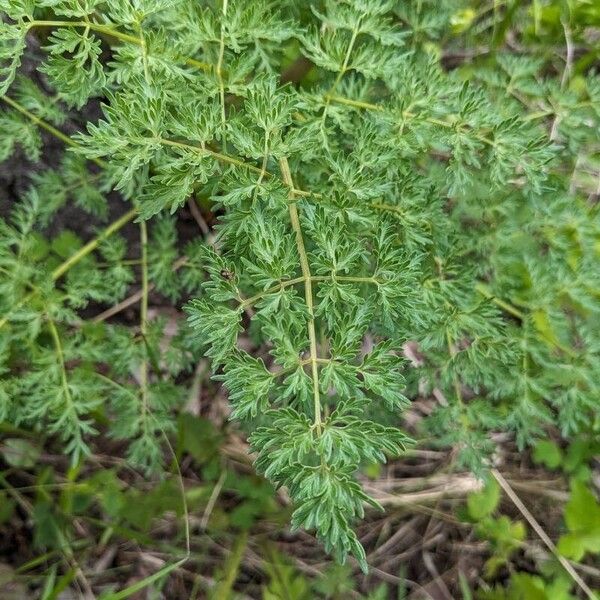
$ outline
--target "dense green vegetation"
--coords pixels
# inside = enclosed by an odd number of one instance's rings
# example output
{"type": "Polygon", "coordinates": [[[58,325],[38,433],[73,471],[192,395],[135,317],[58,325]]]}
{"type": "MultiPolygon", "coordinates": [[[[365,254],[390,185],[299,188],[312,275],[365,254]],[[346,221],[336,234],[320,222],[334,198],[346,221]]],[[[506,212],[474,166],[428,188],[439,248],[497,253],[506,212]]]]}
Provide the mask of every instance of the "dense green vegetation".
{"type": "Polygon", "coordinates": [[[0,0],[0,93],[0,149],[6,191],[0,199],[0,449],[0,525],[7,534],[7,581],[18,596],[29,586],[42,598],[58,598],[68,588],[84,597],[195,597],[266,597],[475,597],[494,599],[593,597],[599,573],[593,562],[600,552],[600,507],[596,498],[600,441],[600,139],[600,10],[593,1],[506,2],[345,0],[301,3],[290,0],[194,2],[187,0],[0,0]],[[407,513],[406,505],[447,522],[486,544],[489,555],[470,570],[457,566],[446,582],[436,570],[435,552],[419,566],[401,559],[390,575],[378,561],[395,547],[386,521],[407,513]],[[313,566],[285,545],[288,524],[317,538],[295,533],[313,552],[326,552],[313,566]],[[514,481],[537,503],[559,501],[541,526],[522,502],[514,481]],[[383,480],[412,478],[417,498],[385,486],[383,480]],[[139,569],[126,570],[132,547],[142,548],[139,569]],[[519,464],[541,482],[533,487],[517,476],[519,464]],[[367,534],[369,524],[383,522],[376,539],[367,534]]]}

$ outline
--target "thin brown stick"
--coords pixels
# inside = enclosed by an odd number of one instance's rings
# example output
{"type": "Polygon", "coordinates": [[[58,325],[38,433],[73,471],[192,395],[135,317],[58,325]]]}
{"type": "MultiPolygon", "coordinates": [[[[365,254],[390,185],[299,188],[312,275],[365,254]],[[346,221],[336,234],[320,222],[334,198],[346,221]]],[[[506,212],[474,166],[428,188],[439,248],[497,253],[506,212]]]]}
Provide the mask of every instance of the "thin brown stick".
{"type": "Polygon", "coordinates": [[[532,514],[527,508],[500,472],[496,469],[492,469],[491,472],[493,476],[519,511],[544,543],[560,563],[574,581],[586,595],[591,600],[596,600],[596,596],[583,580],[570,563],[559,552],[556,546],[532,514]]]}
{"type": "Polygon", "coordinates": [[[187,203],[191,213],[194,219],[198,225],[202,233],[206,238],[210,233],[210,229],[202,215],[194,198],[189,198],[187,203]]]}
{"type": "MultiPolygon", "coordinates": [[[[139,289],[134,293],[120,302],[99,314],[93,318],[93,322],[102,322],[112,317],[140,301],[143,295],[143,290],[139,289]]],[[[186,263],[188,257],[182,256],[173,263],[172,269],[176,271],[186,263]]],[[[156,288],[155,283],[149,283],[148,288],[148,293],[156,288]]]]}

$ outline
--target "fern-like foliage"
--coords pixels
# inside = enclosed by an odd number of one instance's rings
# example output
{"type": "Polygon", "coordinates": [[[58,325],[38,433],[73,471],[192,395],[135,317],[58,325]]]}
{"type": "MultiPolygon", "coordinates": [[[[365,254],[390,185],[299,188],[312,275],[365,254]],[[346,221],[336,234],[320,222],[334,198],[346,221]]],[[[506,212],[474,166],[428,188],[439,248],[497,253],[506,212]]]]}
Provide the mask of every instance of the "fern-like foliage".
{"type": "MultiPolygon", "coordinates": [[[[38,177],[37,188],[47,190],[57,208],[72,195],[83,208],[101,217],[107,213],[102,192],[115,187],[133,205],[142,231],[142,279],[173,300],[192,293],[186,309],[194,334],[169,352],[160,350],[161,324],[141,317],[140,338],[132,342],[116,327],[110,357],[116,379],[112,434],[131,439],[133,460],[149,467],[160,462],[159,434],[170,429],[169,408],[180,396],[164,374],[171,364],[181,365],[202,345],[218,379],[228,388],[233,418],[247,423],[258,469],[277,485],[287,487],[295,506],[293,525],[313,530],[341,562],[351,553],[366,569],[366,557],[352,527],[370,501],[356,479],[361,464],[401,453],[410,440],[397,426],[408,397],[431,393],[438,405],[425,425],[441,443],[456,446],[459,463],[480,471],[493,448],[488,432],[499,427],[515,431],[521,444],[555,421],[566,431],[598,426],[598,301],[594,263],[597,259],[598,213],[582,200],[577,181],[567,181],[559,166],[589,153],[589,123],[599,124],[599,80],[590,75],[579,95],[538,77],[539,62],[501,56],[477,74],[445,71],[429,43],[447,30],[453,2],[398,3],[385,0],[326,0],[316,3],[229,0],[199,3],[187,1],[22,0],[0,3],[7,17],[0,30],[0,88],[9,107],[0,120],[2,159],[20,147],[32,161],[41,155],[40,125],[50,132],[65,121],[60,107],[78,108],[97,95],[103,98],[101,118],[67,140],[71,151],[59,171],[38,177]],[[215,242],[187,246],[182,270],[174,273],[176,233],[171,217],[194,194],[211,203],[217,218],[215,242]],[[57,94],[51,102],[28,83],[13,83],[28,33],[49,28],[40,72],[57,94]],[[312,66],[298,85],[282,84],[279,75],[296,51],[312,66]],[[131,389],[131,373],[141,365],[140,389],[131,389]],[[90,182],[86,159],[96,164],[97,185],[90,182]],[[151,244],[146,244],[145,222],[151,218],[151,244]]],[[[83,264],[69,272],[60,312],[21,301],[30,283],[55,295],[58,289],[34,267],[3,287],[3,307],[12,325],[26,319],[48,335],[32,374],[55,389],[3,414],[13,421],[47,419],[77,457],[83,452],[101,396],[85,393],[68,361],[80,351],[77,336],[65,348],[55,322],[71,328],[86,297],[101,302],[121,296],[130,277],[116,241],[105,255],[120,286],[80,285],[78,271],[89,277],[95,265],[83,264]]],[[[31,240],[17,225],[4,225],[3,267],[11,272],[24,262],[19,240],[31,240]]]]}
{"type": "MultiPolygon", "coordinates": [[[[135,276],[126,258],[127,246],[124,239],[113,233],[109,238],[105,230],[92,240],[93,249],[67,229],[49,241],[44,226],[56,213],[56,206],[44,201],[45,184],[50,174],[39,176],[44,184],[31,188],[9,219],[0,219],[0,336],[0,419],[16,426],[26,426],[45,436],[57,436],[75,464],[90,452],[89,442],[98,433],[100,412],[115,418],[110,427],[111,436],[130,442],[128,457],[133,465],[154,472],[163,464],[162,438],[175,427],[172,410],[182,399],[183,391],[168,378],[188,368],[193,359],[193,350],[180,335],[173,336],[165,346],[165,320],[152,321],[143,339],[128,327],[81,320],[77,312],[91,304],[113,304],[124,297],[135,276]],[[141,388],[135,379],[142,365],[151,361],[157,370],[156,376],[141,388]]],[[[148,242],[149,255],[159,254],[164,232],[158,231],[148,242]]],[[[150,269],[157,277],[161,270],[160,260],[150,262],[150,269]]]]}

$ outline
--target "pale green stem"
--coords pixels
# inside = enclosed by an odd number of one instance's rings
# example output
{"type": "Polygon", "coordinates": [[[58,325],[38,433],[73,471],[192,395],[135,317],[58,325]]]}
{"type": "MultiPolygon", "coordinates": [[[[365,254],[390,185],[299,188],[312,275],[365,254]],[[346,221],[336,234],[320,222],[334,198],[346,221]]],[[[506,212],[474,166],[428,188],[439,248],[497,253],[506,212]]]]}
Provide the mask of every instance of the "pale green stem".
{"type": "MultiPolygon", "coordinates": [[[[291,224],[295,235],[296,244],[303,276],[305,292],[305,298],[308,314],[308,332],[310,348],[310,356],[313,387],[314,415],[314,424],[317,434],[321,435],[321,414],[320,391],[318,372],[318,361],[312,286],[312,279],[307,255],[304,244],[302,231],[296,204],[292,202],[288,207],[291,224]]],[[[290,195],[294,194],[294,186],[287,159],[285,157],[280,160],[280,167],[283,179],[290,189],[290,195]]]]}
{"type": "Polygon", "coordinates": [[[61,380],[66,399],[67,399],[70,405],[72,405],[72,399],[69,388],[64,358],[64,354],[59,334],[54,322],[48,315],[48,323],[55,347],[57,357],[61,371],[61,380]]]}
{"type": "Polygon", "coordinates": [[[347,70],[351,55],[353,49],[360,30],[360,26],[363,16],[361,14],[352,32],[351,37],[341,68],[332,86],[326,96],[326,104],[322,116],[322,123],[324,123],[330,103],[330,95],[333,94],[347,70]]]}
{"type": "Polygon", "coordinates": [[[525,314],[510,304],[494,296],[487,288],[484,284],[478,283],[475,287],[476,291],[485,297],[491,300],[498,306],[510,314],[521,320],[525,320],[525,314]]]}
{"type": "MultiPolygon", "coordinates": [[[[244,300],[240,303],[242,307],[250,306],[264,297],[270,294],[276,293],[288,287],[305,282],[305,277],[299,277],[287,281],[283,281],[279,284],[268,289],[244,300]]],[[[371,283],[377,285],[381,284],[382,282],[373,277],[336,276],[334,277],[330,276],[311,276],[311,282],[317,282],[330,281],[334,280],[343,282],[366,283],[371,283]]]]}
{"type": "Polygon", "coordinates": [[[133,219],[137,214],[137,209],[131,209],[110,225],[98,236],[86,244],[53,271],[51,276],[53,280],[59,279],[63,274],[98,247],[100,243],[109,237],[133,219]]]}
{"type": "MultiPolygon", "coordinates": [[[[213,157],[218,161],[240,167],[256,173],[260,175],[264,171],[260,168],[239,158],[235,157],[202,147],[163,138],[157,137],[155,141],[164,145],[180,148],[213,157]]],[[[319,196],[319,194],[314,194],[310,192],[296,188],[292,188],[293,195],[305,197],[310,196],[319,196]]],[[[263,177],[275,177],[272,173],[265,171],[263,177]]],[[[289,183],[284,182],[289,188],[289,183]]]]}
{"type": "MultiPolygon", "coordinates": [[[[142,40],[132,35],[118,31],[106,25],[83,21],[47,20],[35,20],[28,23],[28,28],[39,27],[62,27],[87,28],[97,32],[119,40],[137,45],[142,45],[142,40]]],[[[213,67],[208,64],[189,57],[181,59],[188,65],[206,71],[210,71],[213,67]]]]}
{"type": "MultiPolygon", "coordinates": [[[[75,406],[69,386],[63,348],[57,328],[55,323],[49,315],[47,315],[48,324],[53,341],[61,374],[61,382],[67,406],[66,409],[70,416],[70,420],[77,420],[77,414],[75,406]]],[[[77,429],[76,437],[80,437],[79,429],[77,429]]]]}
{"type": "Polygon", "coordinates": [[[225,44],[225,27],[228,4],[228,0],[223,0],[219,49],[218,59],[215,71],[219,88],[221,111],[222,136],[223,148],[226,152],[227,147],[225,137],[226,116],[225,105],[225,87],[222,72],[224,58],[225,44]]]}
{"type": "MultiPolygon", "coordinates": [[[[326,103],[332,101],[357,108],[380,112],[388,112],[385,107],[367,102],[354,100],[338,96],[332,96],[331,92],[325,96],[326,103]]],[[[445,128],[456,129],[457,125],[440,119],[429,117],[424,117],[423,121],[445,128]]],[[[482,135],[473,132],[475,138],[484,143],[491,146],[495,145],[494,141],[482,135]]],[[[407,111],[403,111],[402,116],[404,118],[413,119],[419,117],[418,114],[407,111]]]]}
{"type": "MultiPolygon", "coordinates": [[[[460,387],[460,383],[456,372],[453,372],[452,376],[454,389],[455,393],[456,399],[461,407],[463,406],[463,401],[462,392],[460,387]]],[[[446,338],[448,351],[452,359],[456,355],[456,351],[452,342],[449,331],[446,331],[446,338]]]]}
{"type": "MultiPolygon", "coordinates": [[[[114,222],[99,235],[80,249],[73,255],[54,270],[51,275],[52,280],[55,281],[86,256],[96,249],[101,242],[117,231],[134,218],[138,212],[133,208],[114,222]]],[[[9,311],[0,321],[0,330],[4,327],[8,321],[11,314],[31,299],[38,291],[34,291],[24,296],[22,300],[12,307],[9,311]]]]}
{"type": "Polygon", "coordinates": [[[142,51],[142,57],[144,76],[146,83],[150,83],[149,65],[148,60],[148,55],[147,46],[142,27],[140,20],[136,21],[136,25],[139,35],[140,46],[142,51]]]}
{"type": "Polygon", "coordinates": [[[256,198],[256,195],[261,184],[267,173],[267,167],[269,156],[269,139],[270,135],[268,129],[265,133],[264,147],[263,152],[263,158],[260,173],[256,185],[255,189],[254,198],[256,198]]]}
{"type": "MultiPolygon", "coordinates": [[[[295,370],[300,366],[301,367],[308,365],[312,365],[312,358],[300,360],[295,365],[275,371],[270,371],[271,376],[275,378],[279,377],[295,370]]],[[[318,358],[317,357],[316,361],[318,365],[326,365],[332,363],[339,362],[334,359],[318,358]]]]}
{"type": "Polygon", "coordinates": [[[244,160],[202,147],[163,138],[154,138],[157,142],[167,146],[176,147],[196,152],[210,156],[221,162],[244,168],[259,174],[261,173],[261,169],[253,164],[245,162],[244,160]]]}
{"type": "MultiPolygon", "coordinates": [[[[17,111],[25,116],[41,128],[47,131],[71,147],[79,147],[79,144],[55,127],[45,121],[28,110],[19,103],[8,96],[2,96],[1,99],[7,104],[17,111]]],[[[90,160],[99,166],[103,168],[107,167],[107,163],[101,159],[94,158],[90,160]]]]}
{"type": "MultiPolygon", "coordinates": [[[[142,340],[146,354],[147,350],[148,295],[149,289],[147,255],[147,248],[148,242],[146,221],[141,220],[140,225],[141,255],[142,293],[140,304],[140,331],[142,340]]],[[[144,422],[148,408],[148,361],[144,355],[141,367],[140,380],[140,384],[142,403],[142,414],[144,422]]]]}

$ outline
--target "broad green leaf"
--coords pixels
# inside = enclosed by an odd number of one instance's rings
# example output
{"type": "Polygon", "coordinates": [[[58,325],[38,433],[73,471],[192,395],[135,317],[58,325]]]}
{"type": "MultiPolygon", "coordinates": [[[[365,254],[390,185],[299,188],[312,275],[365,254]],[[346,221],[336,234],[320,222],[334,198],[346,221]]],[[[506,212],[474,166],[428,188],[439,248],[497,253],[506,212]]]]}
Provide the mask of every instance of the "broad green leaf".
{"type": "Polygon", "coordinates": [[[548,440],[541,440],[536,443],[533,452],[533,458],[536,463],[542,464],[551,469],[556,469],[561,465],[562,459],[562,452],[559,446],[553,442],[548,440]]]}
{"type": "Polygon", "coordinates": [[[469,495],[467,499],[467,506],[469,515],[472,519],[477,521],[492,514],[497,508],[500,498],[500,488],[498,484],[493,478],[489,478],[486,483],[484,488],[480,491],[469,495]]]}
{"type": "Polygon", "coordinates": [[[588,553],[596,554],[600,552],[600,504],[585,483],[574,479],[571,486],[571,497],[565,508],[564,518],[569,531],[559,539],[558,548],[563,555],[574,560],[580,560],[588,553]]]}

